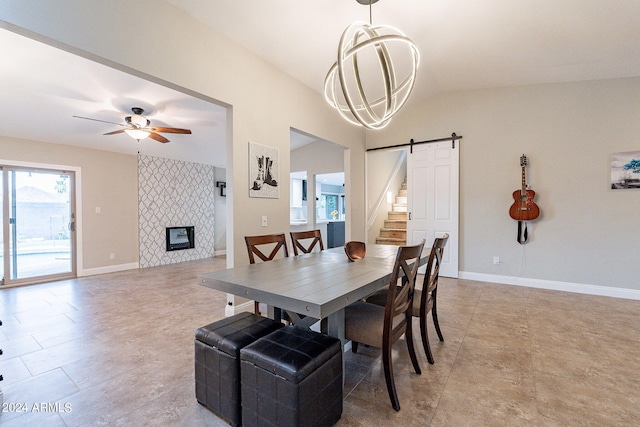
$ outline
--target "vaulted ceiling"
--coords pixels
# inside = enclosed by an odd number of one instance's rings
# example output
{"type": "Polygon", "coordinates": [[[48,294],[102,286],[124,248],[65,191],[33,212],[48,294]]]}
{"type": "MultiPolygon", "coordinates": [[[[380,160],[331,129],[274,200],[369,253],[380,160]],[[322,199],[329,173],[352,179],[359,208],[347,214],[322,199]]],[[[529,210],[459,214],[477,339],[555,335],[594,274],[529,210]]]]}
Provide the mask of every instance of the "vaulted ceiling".
{"type": "MultiPolygon", "coordinates": [[[[380,0],[371,7],[372,23],[396,26],[412,39],[420,50],[421,62],[411,103],[445,92],[493,87],[640,76],[640,2],[636,0],[482,0],[380,0]]],[[[0,66],[0,135],[134,153],[138,150],[148,154],[224,166],[225,110],[214,104],[95,63],[4,30],[0,30],[0,52],[4,53],[0,66]],[[190,128],[194,135],[167,135],[172,142],[167,145],[144,139],[139,145],[124,134],[105,136],[101,134],[117,129],[117,125],[70,118],[74,115],[121,123],[132,107],[143,107],[154,125],[190,128]]],[[[299,0],[165,0],[321,93],[325,74],[336,58],[337,46],[343,30],[354,21],[369,21],[369,7],[352,0],[303,1],[299,0]]]]}
{"type": "MultiPolygon", "coordinates": [[[[640,76],[640,2],[635,0],[380,0],[371,6],[371,23],[390,25],[400,29],[415,42],[422,56],[412,100],[420,100],[438,93],[470,89],[569,81],[640,76]]],[[[355,0],[232,0],[167,0],[173,4],[321,93],[325,74],[336,59],[340,36],[347,26],[356,21],[370,22],[369,6],[363,6],[355,0]]]]}

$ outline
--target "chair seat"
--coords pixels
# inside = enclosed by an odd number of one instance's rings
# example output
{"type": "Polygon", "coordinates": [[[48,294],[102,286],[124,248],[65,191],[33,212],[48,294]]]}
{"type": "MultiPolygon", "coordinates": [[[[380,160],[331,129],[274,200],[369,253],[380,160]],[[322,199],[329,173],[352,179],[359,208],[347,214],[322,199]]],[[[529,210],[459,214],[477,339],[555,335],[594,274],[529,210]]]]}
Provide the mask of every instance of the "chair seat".
{"type": "MultiPolygon", "coordinates": [[[[361,301],[358,301],[345,308],[345,338],[349,340],[378,348],[383,348],[383,331],[385,307],[361,301]]],[[[405,315],[400,315],[395,318],[393,323],[395,329],[402,321],[405,315]]]]}
{"type": "MultiPolygon", "coordinates": [[[[382,306],[386,305],[387,294],[388,292],[386,288],[378,291],[371,295],[366,298],[366,302],[377,305],[382,306]]],[[[414,293],[412,311],[412,317],[420,317],[420,308],[422,296],[422,290],[418,289],[415,289],[414,293]]]]}
{"type": "Polygon", "coordinates": [[[360,301],[358,301],[345,307],[345,335],[346,339],[367,345],[382,348],[382,335],[385,307],[360,301]]]}

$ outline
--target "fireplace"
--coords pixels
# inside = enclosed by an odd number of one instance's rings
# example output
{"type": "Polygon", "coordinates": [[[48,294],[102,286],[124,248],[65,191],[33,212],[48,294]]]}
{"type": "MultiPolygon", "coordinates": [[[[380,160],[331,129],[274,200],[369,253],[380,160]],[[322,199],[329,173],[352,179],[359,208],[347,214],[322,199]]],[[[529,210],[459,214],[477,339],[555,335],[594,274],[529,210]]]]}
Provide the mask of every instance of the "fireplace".
{"type": "Polygon", "coordinates": [[[195,248],[194,233],[194,226],[182,226],[180,227],[166,227],[166,250],[171,251],[195,248]]]}

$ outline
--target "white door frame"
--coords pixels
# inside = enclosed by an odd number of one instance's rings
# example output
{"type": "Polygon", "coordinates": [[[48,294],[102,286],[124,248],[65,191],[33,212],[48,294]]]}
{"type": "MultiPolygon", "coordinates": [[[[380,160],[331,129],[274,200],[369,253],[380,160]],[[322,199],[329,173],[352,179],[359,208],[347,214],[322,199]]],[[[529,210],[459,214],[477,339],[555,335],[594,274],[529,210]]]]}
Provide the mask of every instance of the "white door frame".
{"type": "Polygon", "coordinates": [[[83,244],[82,221],[82,186],[81,167],[75,166],[20,161],[4,159],[0,159],[0,164],[10,167],[39,169],[58,170],[65,170],[74,173],[75,177],[75,237],[75,273],[76,277],[82,277],[84,272],[83,267],[83,244]]]}

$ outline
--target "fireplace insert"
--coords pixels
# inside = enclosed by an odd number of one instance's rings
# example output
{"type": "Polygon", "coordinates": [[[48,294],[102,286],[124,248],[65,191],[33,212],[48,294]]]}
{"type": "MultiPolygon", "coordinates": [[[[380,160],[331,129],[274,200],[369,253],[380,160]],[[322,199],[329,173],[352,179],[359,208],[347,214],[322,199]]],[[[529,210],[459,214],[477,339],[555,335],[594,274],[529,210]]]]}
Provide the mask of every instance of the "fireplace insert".
{"type": "Polygon", "coordinates": [[[180,227],[166,227],[166,250],[170,251],[188,249],[195,247],[194,234],[194,226],[184,226],[180,227]]]}

